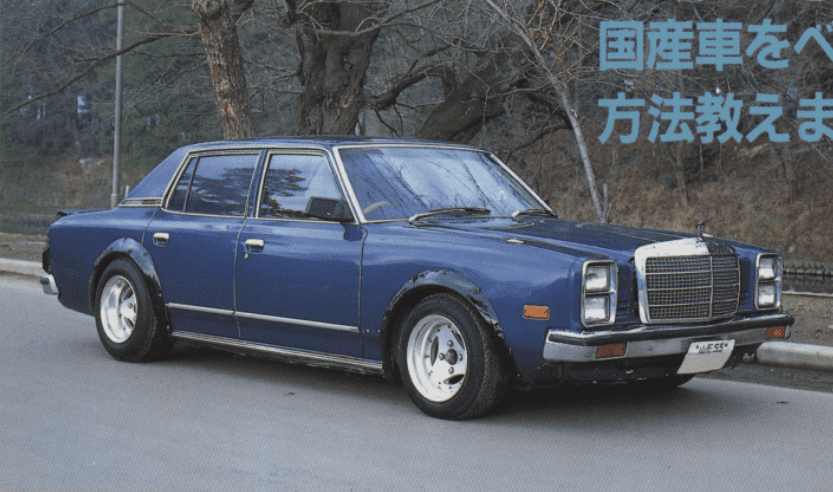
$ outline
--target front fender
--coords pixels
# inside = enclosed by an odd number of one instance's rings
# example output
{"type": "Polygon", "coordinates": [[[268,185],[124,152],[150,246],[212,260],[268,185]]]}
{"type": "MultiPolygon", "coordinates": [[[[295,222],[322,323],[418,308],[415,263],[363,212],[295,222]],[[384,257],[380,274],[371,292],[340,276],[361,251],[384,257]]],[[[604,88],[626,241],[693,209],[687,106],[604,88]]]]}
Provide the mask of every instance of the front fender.
{"type": "Polygon", "coordinates": [[[445,269],[431,269],[414,276],[405,283],[392,298],[388,305],[382,320],[382,336],[381,343],[384,351],[383,360],[386,375],[392,378],[396,375],[391,343],[398,324],[417,303],[426,297],[435,293],[448,292],[457,294],[474,306],[482,318],[494,331],[497,336],[503,341],[504,335],[496,311],[487,297],[476,284],[461,274],[445,269]]]}
{"type": "Polygon", "coordinates": [[[165,308],[160,279],[155,266],[147,249],[139,242],[131,238],[120,238],[106,247],[94,263],[89,285],[89,295],[91,312],[95,313],[95,303],[96,293],[99,281],[106,267],[116,258],[127,256],[134,262],[142,273],[150,294],[155,312],[167,322],[167,312],[165,308]]]}

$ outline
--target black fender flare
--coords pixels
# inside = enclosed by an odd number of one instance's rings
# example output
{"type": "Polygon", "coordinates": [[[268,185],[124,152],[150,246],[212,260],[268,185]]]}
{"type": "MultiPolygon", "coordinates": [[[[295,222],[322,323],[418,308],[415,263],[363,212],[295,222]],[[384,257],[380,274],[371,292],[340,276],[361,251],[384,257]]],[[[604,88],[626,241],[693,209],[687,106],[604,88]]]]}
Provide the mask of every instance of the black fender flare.
{"type": "Polygon", "coordinates": [[[89,295],[91,312],[95,314],[95,298],[99,280],[108,264],[117,257],[128,257],[134,262],[142,273],[153,304],[153,308],[169,326],[169,322],[162,293],[161,281],[149,252],[141,243],[132,238],[120,238],[107,246],[95,261],[90,278],[89,287],[89,295]]]}
{"type": "Polygon", "coordinates": [[[431,294],[443,292],[448,292],[458,295],[471,304],[490,327],[505,347],[505,340],[503,331],[496,313],[489,299],[475,283],[461,274],[445,269],[431,269],[414,276],[405,283],[392,298],[387,307],[382,320],[381,329],[381,342],[383,357],[383,365],[385,376],[389,379],[394,379],[398,377],[391,343],[398,324],[419,301],[431,294]]]}

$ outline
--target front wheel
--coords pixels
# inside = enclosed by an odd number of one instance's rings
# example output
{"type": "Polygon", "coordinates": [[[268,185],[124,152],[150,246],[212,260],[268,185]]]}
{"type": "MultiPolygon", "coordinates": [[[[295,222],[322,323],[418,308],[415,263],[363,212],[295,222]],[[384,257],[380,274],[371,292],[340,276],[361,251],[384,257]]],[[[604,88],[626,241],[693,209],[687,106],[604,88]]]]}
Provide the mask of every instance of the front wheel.
{"type": "Polygon", "coordinates": [[[465,419],[479,416],[494,408],[501,400],[506,391],[507,379],[495,337],[472,307],[454,295],[440,294],[426,298],[412,310],[401,325],[397,342],[397,362],[408,394],[417,407],[429,415],[445,419],[465,419]]]}
{"type": "Polygon", "coordinates": [[[158,359],[167,354],[173,344],[165,331],[164,325],[154,311],[151,300],[143,275],[131,261],[118,258],[106,267],[98,284],[95,307],[96,323],[99,337],[106,350],[115,358],[119,360],[138,362],[158,359]]]}

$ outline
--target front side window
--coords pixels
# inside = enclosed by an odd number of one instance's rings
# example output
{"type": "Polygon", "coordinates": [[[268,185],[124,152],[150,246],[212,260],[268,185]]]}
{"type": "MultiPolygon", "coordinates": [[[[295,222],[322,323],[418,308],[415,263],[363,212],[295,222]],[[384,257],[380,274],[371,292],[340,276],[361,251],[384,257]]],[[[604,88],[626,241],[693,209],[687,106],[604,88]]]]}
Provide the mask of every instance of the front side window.
{"type": "Polygon", "coordinates": [[[304,213],[311,197],[335,199],[343,199],[327,160],[322,154],[275,154],[270,156],[261,194],[259,217],[299,218],[312,219],[304,213]]]}
{"type": "Polygon", "coordinates": [[[473,207],[489,209],[491,216],[508,216],[517,211],[540,207],[539,202],[515,179],[484,153],[465,149],[402,147],[381,147],[377,148],[348,148],[339,150],[349,180],[367,220],[399,220],[430,211],[454,207],[473,207]]]}
{"type": "Polygon", "coordinates": [[[235,155],[219,155],[199,156],[191,159],[176,185],[168,203],[168,210],[198,214],[228,216],[243,216],[246,212],[246,206],[253,173],[258,161],[258,154],[237,154],[235,155]]]}

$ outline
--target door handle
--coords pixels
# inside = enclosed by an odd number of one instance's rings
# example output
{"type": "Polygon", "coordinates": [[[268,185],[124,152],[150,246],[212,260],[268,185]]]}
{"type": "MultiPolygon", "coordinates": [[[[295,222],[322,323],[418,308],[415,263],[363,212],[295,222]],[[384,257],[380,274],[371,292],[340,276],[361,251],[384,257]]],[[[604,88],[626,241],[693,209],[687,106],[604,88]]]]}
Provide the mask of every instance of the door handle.
{"type": "Polygon", "coordinates": [[[262,239],[247,239],[244,244],[248,250],[262,250],[265,246],[265,241],[262,239]]]}
{"type": "Polygon", "coordinates": [[[170,238],[170,234],[167,232],[157,232],[153,234],[153,241],[155,245],[163,245],[168,242],[170,238]]]}

